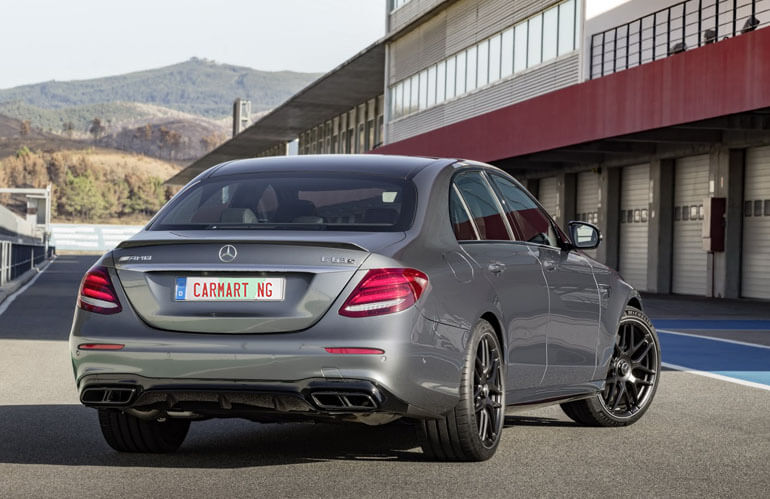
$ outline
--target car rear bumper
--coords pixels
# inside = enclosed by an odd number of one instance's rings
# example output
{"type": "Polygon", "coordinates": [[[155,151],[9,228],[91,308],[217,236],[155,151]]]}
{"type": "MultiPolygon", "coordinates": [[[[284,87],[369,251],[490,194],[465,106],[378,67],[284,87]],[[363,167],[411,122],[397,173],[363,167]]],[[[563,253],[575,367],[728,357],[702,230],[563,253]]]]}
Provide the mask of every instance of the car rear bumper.
{"type": "Polygon", "coordinates": [[[381,386],[368,380],[341,379],[337,380],[319,379],[306,379],[293,382],[248,382],[193,379],[155,379],[132,375],[114,375],[88,375],[81,380],[80,399],[85,406],[98,408],[132,409],[143,412],[160,411],[164,414],[184,414],[205,417],[243,417],[261,420],[302,419],[355,419],[365,422],[373,415],[420,416],[419,412],[381,386]]]}
{"type": "MultiPolygon", "coordinates": [[[[374,402],[373,407],[363,407],[363,412],[390,413],[415,417],[435,417],[455,406],[459,396],[460,371],[465,351],[466,331],[427,320],[415,307],[395,314],[365,319],[326,317],[308,330],[274,334],[206,334],[165,331],[148,326],[126,309],[122,313],[127,320],[115,321],[113,317],[77,310],[70,338],[70,347],[74,373],[82,396],[97,382],[107,387],[115,383],[127,390],[113,396],[124,397],[132,390],[127,407],[153,400],[148,392],[171,393],[171,400],[193,397],[190,392],[205,394],[205,401],[218,403],[221,409],[239,397],[256,407],[287,415],[293,411],[307,415],[340,412],[332,403],[357,405],[334,394],[335,390],[355,392],[358,382],[366,385],[363,389],[374,402]],[[382,349],[383,354],[337,354],[326,352],[326,347],[382,349]],[[121,350],[91,350],[80,348],[83,343],[111,343],[125,345],[121,350]],[[313,392],[328,388],[331,394],[323,400],[313,397],[313,392]],[[219,397],[220,391],[230,396],[219,397]]],[[[82,400],[87,405],[96,406],[102,395],[94,391],[82,400]]],[[[363,394],[354,400],[366,400],[363,394]]]]}

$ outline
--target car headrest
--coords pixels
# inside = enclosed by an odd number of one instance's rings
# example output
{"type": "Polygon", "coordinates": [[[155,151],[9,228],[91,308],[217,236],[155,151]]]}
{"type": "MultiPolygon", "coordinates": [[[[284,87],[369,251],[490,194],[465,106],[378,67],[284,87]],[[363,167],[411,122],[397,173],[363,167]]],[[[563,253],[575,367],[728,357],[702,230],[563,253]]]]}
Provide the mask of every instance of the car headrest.
{"type": "Polygon", "coordinates": [[[253,224],[258,223],[258,219],[252,210],[248,208],[227,208],[222,211],[220,218],[220,223],[241,224],[253,224]]]}
{"type": "Polygon", "coordinates": [[[363,222],[366,223],[393,224],[395,223],[398,217],[398,211],[392,208],[370,208],[365,211],[363,222]]]}

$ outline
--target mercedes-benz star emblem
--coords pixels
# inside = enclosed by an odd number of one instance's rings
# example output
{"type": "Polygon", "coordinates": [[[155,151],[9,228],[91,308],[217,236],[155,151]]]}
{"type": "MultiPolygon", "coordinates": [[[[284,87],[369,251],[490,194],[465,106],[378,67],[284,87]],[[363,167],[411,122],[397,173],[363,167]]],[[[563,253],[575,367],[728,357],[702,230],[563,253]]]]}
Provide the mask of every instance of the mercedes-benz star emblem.
{"type": "Polygon", "coordinates": [[[221,247],[219,251],[219,258],[222,262],[227,263],[231,262],[237,257],[237,252],[236,248],[232,245],[226,245],[221,247]]]}

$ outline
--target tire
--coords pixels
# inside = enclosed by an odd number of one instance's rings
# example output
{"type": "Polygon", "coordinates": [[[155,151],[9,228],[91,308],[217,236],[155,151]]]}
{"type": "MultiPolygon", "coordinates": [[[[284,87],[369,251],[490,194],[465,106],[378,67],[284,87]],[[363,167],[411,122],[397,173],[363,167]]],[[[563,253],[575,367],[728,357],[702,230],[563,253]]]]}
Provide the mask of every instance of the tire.
{"type": "Polygon", "coordinates": [[[473,328],[461,376],[460,391],[460,399],[457,405],[441,418],[419,421],[423,452],[429,457],[439,461],[485,461],[494,455],[499,443],[504,423],[505,397],[505,373],[502,349],[494,329],[487,321],[482,320],[473,328]],[[487,369],[477,369],[477,357],[482,354],[482,348],[487,350],[487,369]],[[485,419],[487,424],[481,429],[485,419]]]}
{"type": "Polygon", "coordinates": [[[655,330],[649,319],[641,310],[627,306],[619,322],[614,351],[609,365],[604,389],[591,398],[560,404],[566,415],[579,424],[590,426],[610,427],[627,426],[639,420],[649,408],[654,397],[659,382],[660,364],[660,344],[655,330]]]}
{"type": "Polygon", "coordinates": [[[185,439],[191,422],[183,419],[168,419],[164,421],[151,421],[143,420],[115,409],[100,409],[98,413],[101,430],[106,442],[115,450],[121,452],[144,453],[168,453],[176,451],[185,439]]]}

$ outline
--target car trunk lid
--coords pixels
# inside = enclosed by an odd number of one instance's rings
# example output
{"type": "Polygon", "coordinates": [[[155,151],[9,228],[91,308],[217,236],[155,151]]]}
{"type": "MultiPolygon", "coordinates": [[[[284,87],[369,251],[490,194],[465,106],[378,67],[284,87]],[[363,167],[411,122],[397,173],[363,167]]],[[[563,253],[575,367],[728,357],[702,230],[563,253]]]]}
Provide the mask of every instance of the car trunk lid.
{"type": "Polygon", "coordinates": [[[403,239],[403,233],[378,234],[377,238],[364,234],[321,234],[314,232],[305,235],[293,234],[290,239],[281,234],[246,234],[242,231],[143,232],[122,244],[112,252],[118,278],[134,310],[147,324],[160,329],[196,333],[277,333],[301,330],[311,326],[325,314],[373,248],[403,239]],[[242,282],[252,286],[260,282],[272,282],[276,295],[247,300],[219,295],[230,284],[242,282]],[[180,283],[185,284],[219,282],[225,284],[198,300],[180,299],[180,283]],[[277,290],[283,286],[283,296],[279,300],[277,290]]]}

